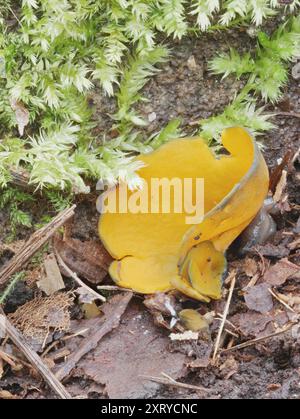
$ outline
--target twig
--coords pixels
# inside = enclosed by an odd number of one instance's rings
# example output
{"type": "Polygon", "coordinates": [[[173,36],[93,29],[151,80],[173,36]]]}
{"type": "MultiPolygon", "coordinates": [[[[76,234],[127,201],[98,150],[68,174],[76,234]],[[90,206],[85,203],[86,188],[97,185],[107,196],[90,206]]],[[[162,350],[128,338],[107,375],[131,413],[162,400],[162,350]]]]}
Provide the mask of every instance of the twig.
{"type": "Polygon", "coordinates": [[[115,285],[99,285],[101,286],[97,286],[97,289],[101,290],[112,291],[132,291],[131,289],[125,288],[120,287],[115,285]]]}
{"type": "Polygon", "coordinates": [[[169,385],[176,387],[182,388],[199,391],[206,392],[210,392],[210,390],[200,386],[197,386],[180,382],[177,381],[173,379],[173,378],[162,372],[161,374],[166,378],[152,376],[142,375],[139,376],[150,381],[156,382],[160,384],[169,385]]]}
{"type": "Polygon", "coordinates": [[[271,338],[274,337],[275,337],[284,333],[291,329],[296,323],[292,322],[294,323],[291,323],[285,328],[281,330],[265,336],[253,339],[238,345],[232,347],[227,349],[222,349],[221,353],[222,352],[223,353],[236,350],[245,348],[251,346],[255,345],[255,344],[271,338]]]}
{"type": "Polygon", "coordinates": [[[105,314],[106,318],[105,320],[101,317],[91,330],[89,334],[78,347],[77,351],[71,354],[67,359],[66,363],[57,371],[56,376],[61,381],[66,378],[81,359],[85,355],[93,349],[97,347],[98,343],[101,339],[103,337],[119,325],[120,319],[126,309],[129,302],[134,294],[128,292],[128,293],[114,297],[108,302],[104,306],[106,306],[107,310],[103,307],[101,309],[105,314]],[[114,304],[110,302],[113,300],[118,303],[114,304]]]}
{"type": "Polygon", "coordinates": [[[72,397],[66,389],[58,379],[54,375],[49,368],[45,365],[41,359],[26,343],[21,335],[16,329],[9,321],[4,314],[0,314],[0,330],[3,334],[7,334],[12,341],[25,356],[27,358],[34,368],[36,368],[41,375],[48,384],[57,395],[62,399],[71,399],[72,397]]]}
{"type": "Polygon", "coordinates": [[[87,292],[91,294],[96,298],[104,302],[106,301],[106,298],[99,293],[95,291],[86,284],[78,277],[76,273],[71,270],[66,264],[56,250],[55,251],[55,255],[59,264],[75,281],[76,283],[82,287],[87,290],[87,292]]]}
{"type": "Polygon", "coordinates": [[[73,206],[63,211],[53,218],[51,222],[45,226],[34,233],[30,238],[22,247],[19,251],[5,267],[1,270],[0,275],[0,288],[6,283],[13,274],[19,270],[49,239],[64,223],[74,215],[74,210],[77,205],[73,205],[73,206]]]}
{"type": "Polygon", "coordinates": [[[287,308],[288,310],[294,313],[295,313],[295,310],[284,301],[270,288],[268,290],[274,298],[287,308]]]}
{"type": "Polygon", "coordinates": [[[222,322],[221,322],[216,341],[213,355],[212,362],[215,363],[216,359],[219,349],[221,338],[226,321],[229,310],[230,305],[234,289],[236,281],[236,273],[234,270],[229,276],[230,282],[231,280],[230,287],[228,297],[224,311],[222,317],[222,322]]]}

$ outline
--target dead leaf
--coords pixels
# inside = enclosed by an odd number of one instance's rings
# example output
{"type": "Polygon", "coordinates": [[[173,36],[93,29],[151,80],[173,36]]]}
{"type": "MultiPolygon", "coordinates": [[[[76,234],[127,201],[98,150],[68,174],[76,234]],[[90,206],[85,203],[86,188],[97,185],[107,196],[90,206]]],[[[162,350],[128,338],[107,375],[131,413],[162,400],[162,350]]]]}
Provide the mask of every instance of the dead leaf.
{"type": "Polygon", "coordinates": [[[300,267],[291,262],[286,258],[284,258],[268,269],[264,275],[264,281],[273,286],[278,286],[284,284],[288,278],[300,272],[300,267]]]}
{"type": "Polygon", "coordinates": [[[66,288],[62,277],[54,254],[52,253],[46,256],[44,261],[44,265],[46,276],[37,283],[39,288],[49,296],[60,290],[66,288]]]}
{"type": "Polygon", "coordinates": [[[274,332],[278,326],[283,327],[288,323],[290,319],[285,311],[264,313],[264,314],[253,311],[249,311],[245,313],[238,313],[230,317],[229,319],[236,327],[244,337],[253,338],[257,338],[274,332]]]}
{"type": "Polygon", "coordinates": [[[102,339],[95,350],[87,354],[77,365],[75,374],[80,377],[84,376],[96,382],[105,386],[105,394],[110,398],[124,398],[128,399],[141,398],[150,398],[156,395],[160,385],[146,380],[141,376],[160,376],[162,371],[176,379],[181,378],[187,371],[185,363],[188,358],[184,354],[168,352],[169,340],[153,323],[151,316],[138,303],[132,303],[127,309],[118,328],[102,339]]]}
{"type": "Polygon", "coordinates": [[[262,313],[266,313],[273,309],[273,300],[271,295],[269,291],[269,285],[264,283],[262,284],[256,285],[250,288],[245,292],[244,297],[247,307],[252,310],[262,313]]]}
{"type": "Polygon", "coordinates": [[[22,102],[15,100],[17,99],[12,99],[11,98],[10,103],[12,109],[15,113],[16,120],[20,136],[23,136],[24,132],[24,128],[28,125],[29,121],[29,116],[30,116],[29,112],[22,103],[22,102]]]}
{"type": "MultiPolygon", "coordinates": [[[[55,235],[53,239],[53,244],[55,249],[69,268],[74,272],[83,277],[92,283],[97,284],[101,283],[104,278],[107,274],[108,267],[112,259],[101,243],[92,240],[83,242],[80,240],[68,237],[64,240],[59,235],[55,235]]],[[[68,276],[68,272],[61,272],[66,276],[68,276]]]]}

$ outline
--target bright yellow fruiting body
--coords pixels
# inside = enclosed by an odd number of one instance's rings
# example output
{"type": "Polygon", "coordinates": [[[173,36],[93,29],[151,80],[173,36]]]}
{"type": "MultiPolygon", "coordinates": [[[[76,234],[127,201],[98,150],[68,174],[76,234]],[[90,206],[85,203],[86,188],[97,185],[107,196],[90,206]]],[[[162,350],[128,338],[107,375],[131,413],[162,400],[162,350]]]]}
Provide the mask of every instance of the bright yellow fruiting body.
{"type": "MultiPolygon", "coordinates": [[[[224,252],[245,227],[249,224],[261,207],[268,190],[269,178],[266,164],[255,142],[243,128],[229,128],[222,133],[223,146],[230,154],[216,157],[201,138],[191,138],[172,140],[155,151],[137,158],[146,165],[138,171],[145,184],[149,185],[152,178],[169,179],[204,178],[204,220],[197,225],[186,224],[186,212],[133,213],[129,212],[105,213],[100,217],[99,234],[106,248],[115,259],[110,266],[110,275],[118,285],[143,293],[150,293],[166,291],[175,288],[193,298],[204,301],[221,298],[221,279],[226,266],[224,252]]],[[[128,199],[134,199],[134,191],[127,190],[128,199]]],[[[171,191],[170,199],[174,198],[175,191],[171,191]]],[[[151,193],[149,186],[148,191],[149,202],[151,193]]],[[[196,193],[194,185],[192,193],[196,193]]]]}

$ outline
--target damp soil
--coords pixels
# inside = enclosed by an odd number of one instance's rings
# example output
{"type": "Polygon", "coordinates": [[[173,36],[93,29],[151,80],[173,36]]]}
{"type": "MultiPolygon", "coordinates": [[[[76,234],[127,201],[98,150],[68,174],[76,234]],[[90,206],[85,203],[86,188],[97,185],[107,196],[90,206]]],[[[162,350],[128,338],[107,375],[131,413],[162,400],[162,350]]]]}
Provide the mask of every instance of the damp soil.
{"type": "MultiPolygon", "coordinates": [[[[144,96],[148,100],[139,104],[139,111],[150,124],[145,130],[149,135],[157,131],[171,119],[181,117],[183,130],[190,136],[196,131],[193,122],[221,112],[243,85],[244,81],[229,77],[223,80],[208,73],[207,62],[217,53],[226,52],[231,46],[243,51],[255,43],[244,30],[234,30],[229,32],[205,35],[198,39],[191,37],[172,44],[172,59],[161,67],[161,72],[144,87],[144,96]]],[[[291,399],[300,397],[300,338],[290,332],[242,350],[230,351],[221,355],[218,365],[185,369],[178,381],[209,388],[209,394],[163,385],[157,385],[151,394],[152,398],[174,398],[178,399],[195,398],[278,398],[291,399]],[[225,365],[224,369],[220,369],[220,365],[225,365]]],[[[289,115],[279,115],[273,118],[278,128],[260,138],[266,160],[271,171],[290,150],[294,154],[300,145],[299,135],[300,119],[289,115]]],[[[288,193],[292,209],[275,217],[280,230],[274,243],[280,245],[287,237],[290,242],[297,238],[295,228],[299,215],[300,196],[299,187],[299,166],[288,177],[288,193]],[[285,239],[280,233],[285,232],[285,239]]],[[[78,197],[73,233],[75,237],[81,240],[97,239],[97,224],[98,216],[95,204],[96,195],[92,194],[88,197],[78,197]]],[[[35,376],[26,378],[26,387],[31,389],[24,393],[24,379],[8,370],[0,382],[0,388],[28,398],[49,398],[54,396],[35,376]],[[31,390],[38,386],[42,392],[31,390]]],[[[110,116],[115,111],[115,104],[113,100],[103,96],[97,91],[91,95],[91,105],[95,109],[94,118],[97,123],[96,132],[111,135],[112,122],[110,116]]],[[[300,111],[300,85],[291,76],[281,101],[276,107],[269,105],[265,111],[291,113],[300,111]]],[[[82,392],[93,398],[107,398],[104,386],[86,377],[72,377],[65,385],[73,395],[82,392]]],[[[6,311],[10,312],[33,297],[33,291],[21,282],[6,303],[6,311]]],[[[231,305],[229,319],[247,312],[243,296],[237,291],[231,305]]],[[[0,212],[0,243],[4,243],[10,232],[9,215],[5,210],[0,212]]],[[[237,289],[241,289],[245,279],[239,268],[246,258],[233,254],[230,258],[230,265],[237,269],[237,289]]],[[[45,214],[51,214],[45,201],[41,200],[39,205],[31,208],[35,223],[39,222],[45,214]]],[[[222,312],[224,305],[224,300],[210,305],[192,303],[203,312],[214,310],[222,312]]],[[[17,240],[24,240],[32,234],[32,229],[21,229],[17,233],[17,240]]],[[[10,259],[13,253],[6,249],[0,254],[0,267],[10,259]]],[[[296,250],[292,255],[294,263],[299,263],[300,257],[296,250]]],[[[299,286],[295,280],[286,285],[295,290],[299,286]]],[[[158,336],[167,334],[162,328],[155,326],[158,336]]],[[[230,335],[222,343],[225,348],[230,342],[230,335]]],[[[141,316],[146,309],[139,301],[141,316]]],[[[276,301],[274,310],[280,311],[281,307],[276,301]]],[[[265,257],[273,263],[276,258],[269,256],[265,257]]],[[[147,393],[143,390],[140,397],[147,398],[147,393]]],[[[261,332],[267,334],[269,330],[268,326],[261,332]]]]}

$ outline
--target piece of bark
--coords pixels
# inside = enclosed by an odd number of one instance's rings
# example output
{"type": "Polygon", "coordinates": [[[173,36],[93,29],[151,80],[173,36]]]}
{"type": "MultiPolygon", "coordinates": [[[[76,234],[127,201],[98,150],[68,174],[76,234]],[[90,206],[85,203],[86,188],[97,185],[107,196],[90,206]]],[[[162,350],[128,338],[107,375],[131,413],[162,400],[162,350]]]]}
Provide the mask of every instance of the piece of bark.
{"type": "Polygon", "coordinates": [[[17,330],[9,321],[5,315],[0,313],[0,331],[6,334],[23,354],[29,361],[33,366],[41,375],[47,383],[58,396],[62,399],[71,399],[71,396],[63,385],[55,376],[51,371],[44,363],[41,359],[27,344],[24,340],[22,336],[17,330]]]}
{"type": "Polygon", "coordinates": [[[44,260],[44,265],[46,276],[41,279],[38,283],[38,287],[43,291],[49,296],[60,290],[66,288],[56,260],[54,253],[50,253],[44,260]]]}
{"type": "MultiPolygon", "coordinates": [[[[72,271],[94,284],[100,284],[107,274],[108,268],[112,260],[112,259],[102,244],[92,240],[84,241],[68,237],[67,236],[64,240],[60,235],[56,234],[53,239],[53,246],[64,262],[72,271]]],[[[67,272],[62,272],[68,276],[69,276],[67,272]]]]}
{"type": "Polygon", "coordinates": [[[103,311],[105,316],[103,320],[102,316],[92,329],[89,334],[79,346],[77,351],[73,353],[68,357],[66,362],[55,374],[57,378],[61,381],[69,375],[73,369],[81,359],[86,354],[97,347],[98,343],[103,337],[114,329],[119,325],[121,318],[127,307],[133,295],[130,291],[123,294],[119,294],[113,297],[101,307],[101,311],[103,311]]]}
{"type": "Polygon", "coordinates": [[[45,226],[35,232],[19,251],[0,272],[0,289],[4,286],[11,276],[23,267],[38,250],[43,246],[64,223],[74,215],[74,209],[77,207],[74,204],[73,206],[61,212],[55,217],[45,226]]]}

